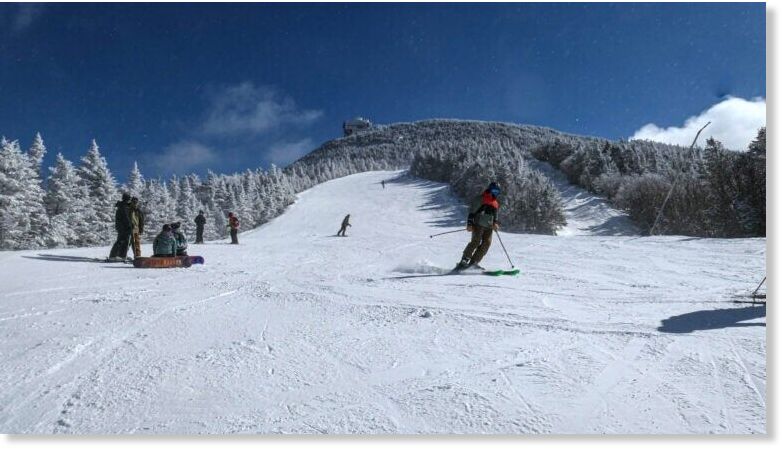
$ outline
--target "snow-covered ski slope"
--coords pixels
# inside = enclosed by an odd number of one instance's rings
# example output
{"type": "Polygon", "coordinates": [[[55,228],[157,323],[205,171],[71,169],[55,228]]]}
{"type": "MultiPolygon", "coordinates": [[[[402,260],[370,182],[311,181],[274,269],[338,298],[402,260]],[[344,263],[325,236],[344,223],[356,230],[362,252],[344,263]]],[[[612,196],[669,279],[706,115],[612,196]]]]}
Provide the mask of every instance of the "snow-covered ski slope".
{"type": "MultiPolygon", "coordinates": [[[[733,303],[734,295],[750,292],[765,272],[765,239],[718,240],[671,237],[501,235],[521,276],[440,275],[455,264],[468,238],[466,231],[430,239],[428,235],[463,226],[463,210],[445,185],[409,178],[398,172],[371,172],[335,180],[306,191],[285,214],[262,227],[240,235],[239,247],[216,242],[191,248],[206,257],[206,264],[188,269],[146,270],[85,260],[106,255],[108,248],[0,252],[0,433],[501,433],[764,433],[766,420],[765,307],[733,303]],[[346,239],[334,236],[345,213],[353,222],[346,239]]],[[[484,261],[488,268],[508,267],[497,241],[484,261]]]]}
{"type": "Polygon", "coordinates": [[[639,230],[632,222],[627,214],[612,207],[605,199],[568,182],[567,176],[546,162],[529,161],[531,167],[543,173],[554,185],[558,190],[562,199],[567,224],[556,232],[558,236],[586,235],[607,236],[635,235],[639,234],[639,230]]]}

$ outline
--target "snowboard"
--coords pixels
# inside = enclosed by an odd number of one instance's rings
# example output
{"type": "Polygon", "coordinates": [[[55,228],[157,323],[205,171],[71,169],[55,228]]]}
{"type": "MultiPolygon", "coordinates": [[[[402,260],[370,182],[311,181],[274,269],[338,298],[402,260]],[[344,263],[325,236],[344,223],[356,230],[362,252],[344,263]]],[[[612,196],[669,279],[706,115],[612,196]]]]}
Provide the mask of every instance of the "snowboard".
{"type": "Polygon", "coordinates": [[[189,259],[191,264],[204,264],[205,261],[203,257],[201,256],[188,256],[187,258],[189,259]]]}
{"type": "Polygon", "coordinates": [[[186,268],[192,265],[191,257],[187,256],[172,256],[170,257],[141,257],[134,259],[133,264],[134,268],[186,268]]]}

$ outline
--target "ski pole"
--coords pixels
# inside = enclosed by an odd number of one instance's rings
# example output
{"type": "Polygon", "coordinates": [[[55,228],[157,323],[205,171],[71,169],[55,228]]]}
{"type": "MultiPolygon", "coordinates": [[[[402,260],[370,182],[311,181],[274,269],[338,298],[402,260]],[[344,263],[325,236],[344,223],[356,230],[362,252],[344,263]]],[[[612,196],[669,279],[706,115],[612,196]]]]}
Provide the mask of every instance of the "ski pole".
{"type": "Polygon", "coordinates": [[[460,229],[456,230],[440,233],[428,236],[431,238],[442,235],[447,234],[463,231],[463,229],[460,229]]]}
{"type": "Polygon", "coordinates": [[[515,266],[511,260],[511,259],[503,243],[498,230],[495,230],[495,232],[499,240],[503,250],[508,260],[512,267],[513,268],[515,268],[515,266]]]}

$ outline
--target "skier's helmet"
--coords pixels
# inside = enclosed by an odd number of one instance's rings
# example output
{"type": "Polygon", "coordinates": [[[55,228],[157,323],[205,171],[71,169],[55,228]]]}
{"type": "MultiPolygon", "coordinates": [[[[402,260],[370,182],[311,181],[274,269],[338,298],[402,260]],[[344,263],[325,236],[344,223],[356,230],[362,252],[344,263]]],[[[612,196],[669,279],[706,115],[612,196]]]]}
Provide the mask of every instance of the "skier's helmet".
{"type": "Polygon", "coordinates": [[[171,228],[175,230],[180,228],[181,224],[181,222],[175,222],[171,224],[171,228]]]}
{"type": "Polygon", "coordinates": [[[500,186],[495,182],[491,182],[488,187],[487,189],[494,197],[498,197],[500,195],[501,191],[500,186]]]}
{"type": "Polygon", "coordinates": [[[128,193],[123,193],[122,196],[122,200],[123,202],[127,202],[130,201],[131,197],[132,196],[128,193]]]}
{"type": "Polygon", "coordinates": [[[165,232],[171,232],[171,226],[168,224],[164,224],[162,228],[162,231],[165,232]]]}

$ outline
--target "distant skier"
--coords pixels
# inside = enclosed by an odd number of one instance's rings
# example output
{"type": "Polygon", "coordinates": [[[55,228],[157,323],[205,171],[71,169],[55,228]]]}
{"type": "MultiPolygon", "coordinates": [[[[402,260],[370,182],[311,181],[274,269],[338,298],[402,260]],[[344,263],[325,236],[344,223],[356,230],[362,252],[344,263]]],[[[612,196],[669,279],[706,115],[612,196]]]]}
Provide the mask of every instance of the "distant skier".
{"type": "Polygon", "coordinates": [[[230,228],[231,244],[238,244],[238,231],[240,224],[238,218],[231,212],[229,212],[228,217],[229,223],[228,227],[230,228]]]}
{"type": "Polygon", "coordinates": [[[158,234],[153,243],[153,257],[170,257],[176,255],[177,247],[177,242],[172,232],[171,226],[168,224],[164,224],[161,233],[158,234]]]}
{"type": "Polygon", "coordinates": [[[204,228],[206,221],[203,210],[199,210],[197,217],[195,218],[196,228],[196,239],[195,244],[203,244],[203,236],[204,228]]]}
{"type": "Polygon", "coordinates": [[[456,270],[462,270],[472,266],[480,267],[479,264],[489,249],[492,238],[492,233],[499,228],[499,223],[497,220],[497,215],[500,204],[497,199],[501,192],[500,188],[496,182],[492,182],[484,192],[476,197],[470,205],[467,223],[467,230],[472,233],[472,238],[464,250],[461,261],[456,265],[456,270]]]}
{"type": "Polygon", "coordinates": [[[134,258],[141,257],[141,240],[140,236],[143,234],[144,228],[144,215],[140,207],[138,197],[132,197],[130,203],[130,215],[132,230],[131,239],[134,258]]]}
{"type": "Polygon", "coordinates": [[[385,188],[385,180],[381,180],[381,183],[384,190],[385,188]]]}
{"type": "Polygon", "coordinates": [[[121,200],[116,203],[115,218],[115,229],[117,233],[117,238],[110,252],[109,259],[116,261],[122,261],[126,259],[132,233],[132,225],[130,215],[130,205],[131,195],[123,192],[121,200]]]}
{"type": "Polygon", "coordinates": [[[347,228],[348,227],[352,226],[349,222],[350,218],[350,214],[346,215],[342,222],[341,227],[337,234],[337,236],[341,236],[345,237],[347,228]]]}
{"type": "Polygon", "coordinates": [[[177,244],[176,251],[176,256],[188,256],[187,251],[187,246],[188,246],[186,237],[181,229],[181,222],[176,222],[171,224],[171,230],[177,244]]]}

